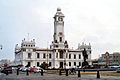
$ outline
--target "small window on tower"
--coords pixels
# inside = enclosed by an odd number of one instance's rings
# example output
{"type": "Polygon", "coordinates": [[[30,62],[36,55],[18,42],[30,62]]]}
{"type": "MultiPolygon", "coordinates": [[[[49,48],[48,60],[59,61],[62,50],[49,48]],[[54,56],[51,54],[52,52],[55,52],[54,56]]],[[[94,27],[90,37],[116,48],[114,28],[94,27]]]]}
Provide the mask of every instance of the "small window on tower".
{"type": "Polygon", "coordinates": [[[62,42],[62,37],[60,37],[60,42],[62,42]]]}
{"type": "Polygon", "coordinates": [[[56,58],[58,58],[58,53],[56,53],[56,58]]]}
{"type": "Polygon", "coordinates": [[[62,32],[59,32],[60,35],[62,35],[62,32]]]}

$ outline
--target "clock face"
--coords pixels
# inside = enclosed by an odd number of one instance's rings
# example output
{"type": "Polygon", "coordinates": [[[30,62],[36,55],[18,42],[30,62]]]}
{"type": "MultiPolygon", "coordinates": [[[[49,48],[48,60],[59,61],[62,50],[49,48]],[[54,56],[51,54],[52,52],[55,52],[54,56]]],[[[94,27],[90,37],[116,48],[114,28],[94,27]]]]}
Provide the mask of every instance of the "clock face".
{"type": "Polygon", "coordinates": [[[63,21],[63,18],[61,17],[58,18],[59,21],[63,21]]]}

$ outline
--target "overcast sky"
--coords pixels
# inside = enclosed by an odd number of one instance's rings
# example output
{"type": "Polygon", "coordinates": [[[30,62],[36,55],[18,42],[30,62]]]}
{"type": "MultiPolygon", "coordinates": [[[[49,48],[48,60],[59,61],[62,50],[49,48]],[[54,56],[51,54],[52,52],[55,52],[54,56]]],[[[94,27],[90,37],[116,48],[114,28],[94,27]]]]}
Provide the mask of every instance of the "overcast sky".
{"type": "Polygon", "coordinates": [[[69,43],[69,47],[72,48],[76,49],[78,45],[78,43],[82,44],[83,41],[87,44],[91,43],[92,49],[92,59],[100,57],[99,56],[99,55],[104,53],[107,51],[110,53],[116,52],[120,52],[120,4],[120,0],[0,0],[0,44],[4,45],[2,50],[0,50],[0,59],[7,59],[14,60],[14,54],[15,44],[19,44],[20,47],[21,42],[25,37],[27,41],[28,40],[35,39],[36,41],[36,45],[41,48],[46,48],[47,46],[47,41],[49,46],[50,45],[53,38],[54,25],[53,22],[54,22],[53,18],[54,14],[55,16],[56,10],[59,6],[65,16],[64,22],[65,20],[65,38],[68,42],[69,43]],[[29,36],[28,38],[28,34],[29,32],[29,36]]]}

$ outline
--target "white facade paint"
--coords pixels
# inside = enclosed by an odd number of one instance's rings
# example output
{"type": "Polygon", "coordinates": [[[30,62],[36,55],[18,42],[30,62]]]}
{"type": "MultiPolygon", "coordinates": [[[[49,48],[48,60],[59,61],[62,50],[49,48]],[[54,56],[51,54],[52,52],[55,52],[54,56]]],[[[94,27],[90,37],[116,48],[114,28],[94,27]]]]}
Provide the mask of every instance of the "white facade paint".
{"type": "Polygon", "coordinates": [[[49,65],[51,62],[51,67],[54,68],[71,68],[75,67],[80,66],[82,65],[83,59],[82,51],[85,47],[86,48],[88,56],[87,62],[88,60],[90,66],[91,64],[91,44],[87,45],[83,43],[82,45],[78,45],[78,49],[74,50],[69,48],[67,41],[65,40],[64,29],[64,14],[62,13],[60,8],[58,8],[56,13],[54,17],[54,32],[52,44],[51,44],[49,49],[42,49],[38,47],[35,46],[35,39],[34,39],[31,41],[22,40],[21,47],[20,47],[17,45],[16,44],[15,51],[15,60],[16,64],[21,64],[25,66],[27,65],[32,66],[30,67],[36,66],[36,67],[40,65],[44,62],[48,63],[49,65]]]}

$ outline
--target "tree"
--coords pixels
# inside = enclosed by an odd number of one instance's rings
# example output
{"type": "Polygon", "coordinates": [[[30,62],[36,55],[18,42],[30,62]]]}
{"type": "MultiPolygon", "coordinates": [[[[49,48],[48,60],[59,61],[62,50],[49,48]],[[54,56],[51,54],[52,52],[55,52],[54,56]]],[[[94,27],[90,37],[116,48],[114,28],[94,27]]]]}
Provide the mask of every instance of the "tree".
{"type": "Polygon", "coordinates": [[[41,68],[46,69],[50,66],[46,63],[44,61],[40,66],[41,68]]]}

